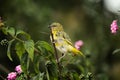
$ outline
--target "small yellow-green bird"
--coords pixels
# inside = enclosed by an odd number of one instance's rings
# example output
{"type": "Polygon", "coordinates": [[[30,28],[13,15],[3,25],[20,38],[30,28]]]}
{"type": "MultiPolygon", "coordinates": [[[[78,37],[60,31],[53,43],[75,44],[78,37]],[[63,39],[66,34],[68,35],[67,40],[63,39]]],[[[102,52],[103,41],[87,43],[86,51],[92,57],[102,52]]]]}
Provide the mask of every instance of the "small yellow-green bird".
{"type": "MultiPolygon", "coordinates": [[[[53,23],[49,26],[51,29],[51,30],[53,37],[55,45],[55,46],[60,52],[64,54],[69,53],[73,53],[75,55],[79,54],[83,56],[84,56],[82,52],[78,50],[72,45],[71,40],[68,35],[64,32],[63,27],[60,23],[55,22],[53,23]]],[[[52,42],[52,37],[51,40],[52,42]]]]}

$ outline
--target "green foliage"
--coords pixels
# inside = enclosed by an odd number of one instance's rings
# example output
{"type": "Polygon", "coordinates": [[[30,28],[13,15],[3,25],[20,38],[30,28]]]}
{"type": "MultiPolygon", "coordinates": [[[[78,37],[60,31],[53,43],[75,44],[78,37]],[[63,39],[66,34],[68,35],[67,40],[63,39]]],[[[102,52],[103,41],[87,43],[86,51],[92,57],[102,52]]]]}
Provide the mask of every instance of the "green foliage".
{"type": "Polygon", "coordinates": [[[47,79],[50,80],[57,80],[58,79],[57,76],[58,78],[57,70],[58,72],[57,67],[57,65],[55,63],[51,62],[47,62],[46,67],[47,75],[47,79]]]}
{"type": "Polygon", "coordinates": [[[28,54],[26,53],[24,54],[22,55],[24,56],[22,56],[20,61],[21,67],[24,73],[27,75],[29,74],[29,70],[28,70],[30,62],[29,61],[28,54]]]}
{"type": "Polygon", "coordinates": [[[25,36],[26,39],[29,40],[31,38],[29,34],[21,30],[17,30],[16,32],[16,36],[20,35],[25,36]]]}
{"type": "MultiPolygon", "coordinates": [[[[88,68],[86,71],[84,67],[86,65],[87,61],[87,58],[85,63],[81,63],[85,60],[82,60],[78,55],[77,57],[69,55],[66,56],[70,58],[67,60],[65,60],[63,59],[58,62],[56,62],[57,57],[54,57],[55,55],[53,47],[47,42],[43,41],[39,41],[35,42],[31,39],[31,36],[27,33],[21,30],[16,30],[12,27],[5,27],[5,26],[1,28],[1,29],[6,36],[9,36],[7,40],[8,40],[8,44],[7,55],[10,60],[13,61],[11,55],[13,51],[12,50],[14,49],[16,54],[17,54],[23,72],[20,74],[18,74],[16,80],[90,80],[92,79],[88,79],[89,75],[87,73],[86,75],[88,68]],[[83,74],[84,78],[80,76],[83,74]],[[81,61],[79,62],[75,63],[77,62],[75,61],[81,61]]],[[[61,58],[62,56],[58,57],[61,58]]]]}
{"type": "Polygon", "coordinates": [[[32,61],[33,61],[34,53],[34,44],[33,40],[27,40],[29,41],[24,41],[24,46],[26,51],[27,51],[29,56],[32,61]]]}
{"type": "Polygon", "coordinates": [[[3,33],[7,35],[10,34],[11,36],[15,36],[15,29],[12,27],[3,27],[2,29],[3,33]]]}
{"type": "Polygon", "coordinates": [[[7,33],[8,33],[12,36],[15,36],[15,29],[13,27],[9,27],[11,28],[8,28],[7,33]]]}
{"type": "Polygon", "coordinates": [[[35,44],[36,47],[43,55],[48,56],[52,54],[53,54],[53,49],[51,45],[44,41],[37,41],[35,44]]]}
{"type": "Polygon", "coordinates": [[[34,69],[36,73],[37,73],[41,72],[39,71],[40,59],[41,58],[39,54],[36,54],[34,57],[34,61],[33,59],[34,63],[33,61],[34,65],[34,69]]]}
{"type": "MultiPolygon", "coordinates": [[[[5,19],[6,19],[5,23],[6,23],[10,26],[26,30],[30,34],[24,35],[27,33],[19,29],[19,31],[15,29],[15,34],[14,39],[16,37],[22,40],[23,41],[27,41],[28,39],[27,35],[28,35],[30,40],[30,36],[31,34],[33,40],[35,40],[34,42],[38,40],[43,40],[48,41],[49,37],[48,36],[48,28],[47,29],[48,24],[54,21],[62,22],[61,23],[66,26],[64,26],[65,29],[73,40],[74,41],[81,39],[85,42],[84,47],[81,48],[83,52],[87,54],[87,56],[88,54],[90,59],[85,64],[91,66],[92,66],[92,71],[101,78],[95,80],[109,80],[104,78],[105,77],[115,77],[117,76],[113,73],[115,70],[115,73],[120,75],[120,73],[117,73],[116,69],[112,68],[110,68],[114,66],[117,67],[116,62],[120,62],[119,54],[115,54],[120,52],[118,51],[120,50],[114,50],[119,48],[120,39],[119,34],[114,35],[114,36],[110,34],[110,29],[109,29],[111,21],[115,19],[118,17],[118,21],[119,23],[119,18],[118,14],[117,16],[113,14],[106,9],[103,8],[105,7],[104,2],[106,0],[68,0],[70,1],[64,0],[48,0],[47,2],[44,0],[12,0],[14,1],[8,0],[1,0],[0,5],[0,16],[5,19]],[[44,32],[43,31],[47,34],[42,34],[39,32],[44,32]],[[19,32],[20,30],[20,34],[18,34],[19,32]],[[99,75],[104,74],[101,76],[99,75]]],[[[17,63],[18,65],[17,61],[13,62],[14,64],[10,65],[8,64],[9,62],[13,63],[11,61],[7,62],[6,57],[5,50],[7,46],[9,41],[13,39],[7,31],[11,27],[1,27],[2,23],[0,23],[0,29],[2,28],[3,32],[6,34],[5,36],[1,34],[0,33],[0,38],[3,39],[1,42],[4,43],[1,47],[0,50],[1,55],[0,56],[1,62],[2,60],[1,64],[7,67],[11,66],[10,67],[10,71],[17,63]],[[5,44],[4,39],[7,39],[7,44],[6,42],[5,44]]],[[[54,54],[49,54],[49,52],[43,49],[40,50],[35,46],[38,50],[35,49],[34,59],[37,64],[33,65],[37,68],[35,71],[39,72],[39,65],[41,70],[42,70],[44,66],[43,66],[47,59],[47,61],[55,61],[54,54]],[[47,58],[44,61],[43,58],[47,58]],[[42,63],[40,62],[43,61],[42,63]]],[[[10,52],[11,57],[12,59],[15,55],[14,54],[16,50],[17,55],[20,50],[16,49],[16,44],[18,43],[22,43],[22,42],[15,39],[11,45],[10,52]]],[[[86,66],[80,65],[82,64],[80,63],[76,63],[76,64],[84,73],[84,69],[86,69],[86,66]]],[[[7,76],[6,71],[2,71],[0,71],[3,76],[7,76]]],[[[29,54],[25,51],[23,54],[22,51],[21,51],[19,57],[20,55],[24,55],[25,53],[29,54]]],[[[80,60],[76,58],[76,62],[80,60]]],[[[118,75],[119,79],[117,80],[120,80],[120,76],[118,75]]],[[[21,50],[23,50],[25,48],[23,47],[21,50]]],[[[71,61],[67,60],[69,62],[73,61],[71,59],[71,61]]],[[[16,56],[13,60],[17,58],[16,56]]],[[[113,79],[115,78],[111,79],[114,80],[117,78],[113,79]]],[[[62,61],[65,62],[66,64],[66,61],[62,61]]],[[[84,65],[84,62],[82,61],[84,65]]],[[[113,0],[108,0],[111,1],[113,0]]],[[[41,71],[44,72],[46,71],[41,71]]],[[[45,72],[44,75],[46,74],[45,72]]]]}
{"type": "Polygon", "coordinates": [[[3,26],[2,31],[5,35],[9,34],[7,33],[8,31],[7,32],[8,28],[9,27],[4,27],[3,26]]]}
{"type": "Polygon", "coordinates": [[[17,54],[19,58],[20,60],[21,58],[21,57],[25,52],[25,48],[23,43],[21,42],[17,42],[15,46],[15,49],[17,54]]]}
{"type": "Polygon", "coordinates": [[[25,75],[23,74],[21,74],[17,76],[16,80],[26,80],[25,75]]]}
{"type": "Polygon", "coordinates": [[[7,55],[11,61],[12,61],[10,49],[11,49],[11,46],[13,42],[15,39],[11,39],[13,40],[9,41],[7,52],[7,55]]]}
{"type": "Polygon", "coordinates": [[[37,75],[30,80],[44,80],[44,73],[38,73],[38,75],[37,75]]]}

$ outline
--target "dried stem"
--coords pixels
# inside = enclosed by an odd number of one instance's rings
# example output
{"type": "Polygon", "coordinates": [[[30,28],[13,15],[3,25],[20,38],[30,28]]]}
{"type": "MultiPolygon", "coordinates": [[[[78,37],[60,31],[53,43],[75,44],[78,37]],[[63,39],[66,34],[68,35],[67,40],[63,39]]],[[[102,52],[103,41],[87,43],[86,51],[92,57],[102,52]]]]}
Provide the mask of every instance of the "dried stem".
{"type": "Polygon", "coordinates": [[[50,29],[51,33],[52,43],[54,48],[56,61],[57,61],[58,68],[59,76],[60,80],[61,80],[61,65],[60,64],[58,55],[57,50],[55,45],[55,41],[53,35],[51,28],[50,29]]]}

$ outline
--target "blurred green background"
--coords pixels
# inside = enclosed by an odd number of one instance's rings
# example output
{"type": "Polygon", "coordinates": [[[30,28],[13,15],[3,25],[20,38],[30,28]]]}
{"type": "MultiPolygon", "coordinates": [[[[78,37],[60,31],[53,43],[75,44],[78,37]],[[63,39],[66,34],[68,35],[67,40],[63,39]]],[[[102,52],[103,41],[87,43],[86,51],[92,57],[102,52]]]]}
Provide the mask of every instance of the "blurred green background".
{"type": "MultiPolygon", "coordinates": [[[[119,18],[117,15],[110,12],[104,7],[104,1],[102,0],[0,0],[0,17],[1,15],[3,21],[8,25],[15,28],[24,30],[25,31],[31,35],[33,40],[38,41],[38,40],[42,40],[46,41],[50,43],[49,36],[49,30],[48,25],[52,23],[53,22],[59,22],[64,26],[64,30],[68,33],[71,38],[73,42],[73,43],[78,40],[83,40],[84,42],[84,46],[80,50],[86,54],[88,56],[91,63],[91,71],[94,75],[95,78],[96,76],[96,80],[120,80],[120,75],[119,77],[120,71],[120,56],[119,52],[116,54],[112,54],[114,50],[120,48],[119,42],[120,40],[120,34],[118,33],[114,35],[110,33],[110,25],[113,19],[117,19],[119,18]]],[[[6,77],[9,72],[9,71],[13,71],[15,66],[19,64],[17,57],[15,57],[15,54],[13,54],[14,60],[12,63],[7,57],[6,52],[7,46],[1,46],[0,44],[0,75],[3,75],[3,77],[6,77]]],[[[0,32],[0,40],[1,40],[7,37],[0,32]]]]}

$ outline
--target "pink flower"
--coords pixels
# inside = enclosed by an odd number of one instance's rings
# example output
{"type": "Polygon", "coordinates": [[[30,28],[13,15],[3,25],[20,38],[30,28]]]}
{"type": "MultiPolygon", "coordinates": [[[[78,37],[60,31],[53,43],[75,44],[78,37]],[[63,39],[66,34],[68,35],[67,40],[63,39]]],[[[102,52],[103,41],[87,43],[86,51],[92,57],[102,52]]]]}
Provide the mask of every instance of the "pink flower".
{"type": "Polygon", "coordinates": [[[20,74],[21,73],[22,73],[21,65],[17,65],[19,66],[16,66],[15,71],[18,71],[16,72],[20,74]]]}
{"type": "Polygon", "coordinates": [[[113,20],[112,24],[111,25],[111,33],[116,34],[116,33],[118,29],[117,20],[113,20]]]}
{"type": "Polygon", "coordinates": [[[16,72],[12,72],[8,74],[7,79],[10,80],[15,80],[17,75],[17,73],[16,72]]]}
{"type": "Polygon", "coordinates": [[[80,50],[81,46],[83,46],[83,41],[81,40],[79,40],[75,42],[75,48],[79,50],[80,50]]]}

